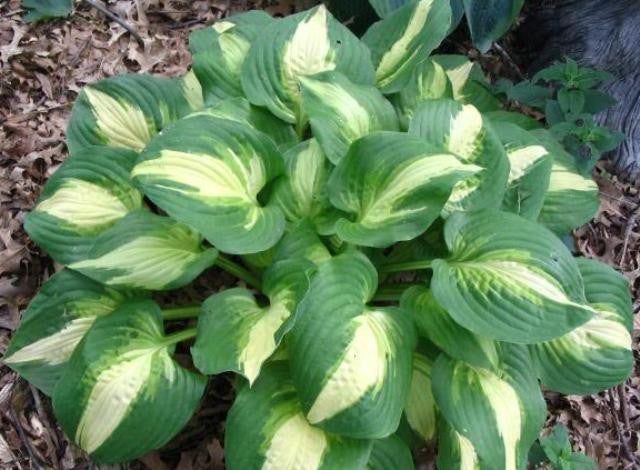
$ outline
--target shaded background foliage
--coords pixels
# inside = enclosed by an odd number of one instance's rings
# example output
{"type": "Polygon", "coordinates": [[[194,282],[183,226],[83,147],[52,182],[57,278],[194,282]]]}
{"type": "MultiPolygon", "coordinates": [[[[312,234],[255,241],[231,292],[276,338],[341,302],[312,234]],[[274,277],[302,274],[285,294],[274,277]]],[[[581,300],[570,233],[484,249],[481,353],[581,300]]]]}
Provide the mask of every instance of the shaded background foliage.
{"type": "MultiPolygon", "coordinates": [[[[128,72],[147,72],[167,76],[178,76],[186,71],[190,63],[186,37],[192,29],[206,25],[226,15],[252,8],[264,8],[274,15],[283,15],[309,7],[312,2],[250,0],[149,0],[145,1],[115,0],[108,6],[133,25],[142,39],[142,44],[117,25],[82,1],[72,19],[27,25],[19,0],[0,1],[0,352],[4,351],[24,309],[39,287],[58,267],[28,239],[22,229],[23,216],[32,208],[46,179],[54,172],[67,155],[64,138],[71,105],[83,85],[105,77],[128,72]]],[[[15,468],[38,466],[49,468],[87,468],[87,459],[67,441],[53,420],[48,402],[32,387],[2,365],[0,377],[0,466],[15,468]]],[[[637,449],[640,431],[640,380],[638,366],[625,388],[628,406],[620,406],[617,394],[586,397],[568,397],[546,394],[552,412],[548,425],[558,422],[568,425],[575,448],[595,458],[601,468],[631,468],[625,451],[637,449]]],[[[637,249],[640,233],[635,226],[640,216],[638,184],[620,181],[600,165],[596,170],[602,201],[600,212],[593,222],[575,232],[576,247],[581,254],[604,261],[622,270],[631,280],[634,291],[634,312],[639,310],[640,258],[637,249]]],[[[229,376],[223,375],[213,379],[201,409],[185,431],[164,449],[124,468],[222,468],[223,460],[221,445],[225,415],[233,396],[233,387],[229,376]]],[[[493,77],[515,74],[512,67],[501,55],[492,52],[481,54],[471,48],[465,34],[457,34],[444,45],[453,52],[462,53],[480,61],[493,77]]],[[[179,303],[198,301],[235,281],[214,270],[201,278],[179,299],[166,299],[179,303]]],[[[423,468],[434,468],[429,449],[424,449],[419,457],[423,468]]],[[[634,341],[638,359],[638,331],[640,324],[636,319],[634,341]]]]}

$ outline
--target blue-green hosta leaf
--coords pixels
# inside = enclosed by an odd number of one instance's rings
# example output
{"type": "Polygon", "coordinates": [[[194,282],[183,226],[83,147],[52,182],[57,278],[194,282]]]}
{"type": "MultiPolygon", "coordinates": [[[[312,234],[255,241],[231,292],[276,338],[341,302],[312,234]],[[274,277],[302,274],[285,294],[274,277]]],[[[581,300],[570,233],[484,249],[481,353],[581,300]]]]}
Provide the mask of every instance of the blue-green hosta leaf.
{"type": "Polygon", "coordinates": [[[567,394],[593,394],[612,387],[624,381],[629,375],[633,367],[632,340],[630,333],[632,326],[632,312],[628,282],[623,276],[611,268],[599,262],[580,258],[578,264],[584,277],[586,297],[596,311],[594,318],[576,329],[557,339],[548,342],[536,344],[530,347],[538,373],[544,385],[550,389],[567,394]]]}
{"type": "Polygon", "coordinates": [[[540,143],[533,135],[516,125],[505,122],[501,122],[494,127],[498,136],[505,147],[510,163],[510,171],[508,185],[502,204],[502,210],[514,213],[531,220],[537,219],[543,206],[549,184],[553,162],[553,156],[540,143]]]}
{"type": "Polygon", "coordinates": [[[189,76],[186,80],[178,79],[167,79],[153,76],[129,74],[106,78],[94,84],[85,86],[75,102],[67,131],[67,144],[72,154],[89,145],[106,145],[111,147],[124,148],[140,152],[152,137],[169,124],[194,111],[202,104],[202,97],[193,96],[193,84],[189,76]]]}
{"type": "Polygon", "coordinates": [[[264,362],[275,352],[283,336],[278,330],[292,314],[299,301],[307,291],[315,266],[307,260],[288,260],[276,263],[265,273],[263,290],[271,302],[265,307],[259,306],[251,292],[243,288],[234,288],[212,295],[203,303],[203,312],[198,319],[198,334],[195,345],[191,349],[196,367],[205,374],[216,374],[227,371],[233,371],[243,375],[252,384],[256,379],[264,362]]]}
{"type": "Polygon", "coordinates": [[[495,341],[475,334],[456,323],[449,313],[437,303],[432,293],[427,287],[415,286],[405,291],[401,300],[401,307],[407,311],[413,313],[416,326],[419,335],[428,339],[439,348],[452,357],[466,362],[474,366],[492,369],[498,365],[498,359],[495,341]]]}
{"type": "Polygon", "coordinates": [[[298,308],[294,327],[288,338],[292,377],[298,391],[305,414],[310,423],[327,431],[361,439],[386,437],[397,429],[410,387],[412,354],[416,341],[412,318],[401,309],[389,307],[380,308],[367,306],[377,287],[377,273],[370,261],[360,252],[347,252],[321,265],[306,296],[298,308]]]}
{"type": "Polygon", "coordinates": [[[243,67],[241,78],[243,90],[249,101],[256,105],[265,106],[274,114],[285,121],[297,124],[300,130],[306,120],[301,104],[300,78],[326,71],[334,70],[342,73],[355,83],[366,84],[373,84],[374,72],[369,50],[351,32],[328,12],[326,6],[322,5],[313,9],[289,16],[270,25],[261,32],[260,38],[251,49],[243,67]]]}
{"type": "Polygon", "coordinates": [[[425,60],[416,65],[410,80],[404,88],[398,94],[394,96],[394,101],[400,120],[401,125],[404,130],[408,129],[416,110],[422,102],[434,99],[453,99],[453,91],[451,83],[444,68],[436,62],[432,60],[425,60]]]}
{"type": "Polygon", "coordinates": [[[30,237],[46,250],[53,259],[62,264],[68,264],[85,259],[97,236],[131,212],[142,207],[142,195],[131,183],[129,174],[137,155],[129,150],[94,146],[82,149],[66,160],[48,181],[37,205],[25,220],[25,228],[30,237]]]}
{"type": "Polygon", "coordinates": [[[131,174],[148,197],[174,219],[192,226],[221,251],[236,254],[245,254],[263,251],[274,245],[282,235],[285,223],[282,211],[273,204],[264,206],[258,200],[259,193],[267,184],[284,172],[284,162],[273,142],[266,135],[238,122],[205,115],[198,115],[178,122],[153,139],[141,155],[131,174]]]}
{"type": "Polygon", "coordinates": [[[333,164],[337,164],[346,154],[352,142],[375,131],[398,131],[398,121],[394,108],[378,89],[372,86],[355,84],[338,72],[330,71],[301,79],[303,106],[309,117],[314,135],[324,150],[327,157],[333,164]]]}
{"type": "Polygon", "coordinates": [[[438,424],[438,443],[437,466],[438,470],[489,470],[484,467],[480,461],[473,445],[467,438],[457,432],[444,420],[440,420],[438,424]]]}
{"type": "Polygon", "coordinates": [[[481,166],[482,171],[457,183],[444,211],[445,215],[457,210],[476,210],[486,208],[500,208],[509,177],[509,160],[500,141],[489,124],[484,121],[479,111],[471,105],[464,105],[452,100],[430,100],[420,106],[410,124],[409,133],[424,138],[427,142],[457,156],[462,162],[481,166]]]}
{"type": "Polygon", "coordinates": [[[93,325],[70,359],[66,371],[54,390],[53,399],[54,412],[65,433],[97,462],[113,463],[131,460],[163,445],[185,425],[197,407],[206,385],[206,378],[181,367],[171,356],[175,341],[171,336],[164,336],[161,310],[154,302],[146,300],[126,303],[109,315],[100,317],[93,325]]]}
{"type": "Polygon", "coordinates": [[[478,167],[461,163],[456,157],[429,144],[421,138],[410,136],[404,133],[378,132],[360,139],[353,144],[348,153],[333,172],[328,184],[331,201],[334,206],[350,215],[352,219],[340,218],[335,225],[338,236],[343,240],[365,246],[384,247],[399,241],[411,240],[424,232],[439,215],[448,199],[455,184],[463,178],[476,172],[478,167]]]}
{"type": "Polygon", "coordinates": [[[297,224],[290,227],[276,247],[274,257],[274,261],[294,260],[303,259],[307,260],[318,266],[323,263],[331,259],[331,254],[314,229],[313,225],[307,221],[303,220],[297,224]]]}
{"type": "Polygon", "coordinates": [[[414,466],[411,451],[405,442],[401,438],[396,435],[392,435],[386,438],[373,441],[373,446],[369,460],[366,466],[366,470],[414,470],[414,466]]]}
{"type": "Polygon", "coordinates": [[[500,102],[493,94],[480,66],[476,63],[472,62],[464,55],[435,55],[430,58],[444,68],[450,81],[451,81],[453,90],[453,98],[457,101],[475,106],[478,110],[484,113],[499,110],[502,106],[500,102]]]}
{"type": "Polygon", "coordinates": [[[483,114],[499,131],[499,126],[505,123],[513,124],[525,130],[534,130],[543,128],[543,125],[538,121],[532,117],[519,112],[507,111],[499,110],[501,111],[491,111],[483,114]]]}
{"type": "Polygon", "coordinates": [[[524,4],[524,0],[463,0],[468,24],[475,47],[483,53],[487,52],[491,47],[493,42],[507,32],[518,15],[521,9],[524,4]]]}
{"type": "Polygon", "coordinates": [[[29,22],[35,22],[52,18],[67,17],[73,10],[73,0],[22,0],[20,5],[28,11],[23,20],[29,22]]]}
{"type": "Polygon", "coordinates": [[[372,25],[362,38],[363,42],[369,46],[376,69],[376,80],[378,88],[385,93],[395,93],[400,91],[409,81],[416,65],[428,58],[431,53],[441,42],[446,37],[451,21],[451,9],[449,0],[420,0],[406,5],[393,12],[380,21],[372,25]]]}
{"type": "Polygon", "coordinates": [[[529,344],[557,338],[588,321],[596,313],[586,303],[582,278],[575,260],[562,241],[542,226],[510,213],[487,210],[468,214],[456,213],[447,220],[445,228],[445,240],[452,254],[448,260],[435,260],[432,265],[434,272],[431,285],[434,297],[459,324],[479,335],[498,340],[529,344]]]}
{"type": "Polygon", "coordinates": [[[386,18],[390,14],[396,10],[413,1],[414,0],[369,0],[369,2],[372,6],[380,18],[386,18]]]}
{"type": "MultiPolygon", "coordinates": [[[[442,354],[434,364],[432,371],[432,387],[438,408],[455,431],[467,439],[487,468],[494,470],[514,470],[525,468],[529,449],[542,429],[546,416],[546,407],[536,379],[532,372],[532,366],[527,349],[523,346],[503,343],[501,347],[501,371],[497,374],[450,358],[442,354]]],[[[466,442],[462,441],[463,458],[473,463],[472,455],[466,442]]]]}
{"type": "Polygon", "coordinates": [[[600,205],[598,186],[590,176],[585,176],[580,173],[575,163],[574,157],[566,152],[547,130],[540,130],[530,131],[549,152],[554,158],[549,185],[542,209],[539,216],[538,221],[557,234],[563,236],[572,230],[586,223],[596,215],[600,205]]]}
{"type": "Polygon", "coordinates": [[[321,222],[326,213],[336,212],[330,205],[326,193],[325,186],[330,172],[331,166],[317,140],[313,138],[299,144],[283,154],[286,165],[288,178],[283,178],[277,182],[273,197],[274,202],[283,212],[288,221],[296,223],[304,219],[321,222]]]}
{"type": "Polygon", "coordinates": [[[298,139],[293,126],[279,119],[265,109],[251,105],[245,98],[239,97],[235,98],[229,98],[219,101],[213,105],[190,115],[187,118],[204,114],[220,118],[239,122],[248,125],[270,137],[277,145],[287,148],[297,143],[298,139]]]}
{"type": "Polygon", "coordinates": [[[364,468],[371,451],[371,441],[351,439],[328,433],[310,424],[304,415],[294,386],[289,377],[288,368],[286,362],[278,362],[266,366],[253,387],[242,386],[227,418],[224,447],[227,468],[233,470],[332,470],[364,468]]]}
{"type": "Polygon", "coordinates": [[[416,352],[413,357],[413,369],[410,389],[405,408],[405,415],[410,428],[424,441],[429,441],[435,436],[436,430],[436,408],[431,388],[431,375],[432,361],[426,356],[416,352]]]}
{"type": "Polygon", "coordinates": [[[204,270],[212,266],[218,255],[217,249],[203,247],[201,236],[189,227],[170,219],[141,210],[132,213],[98,236],[88,255],[88,259],[72,263],[69,267],[101,283],[112,286],[153,290],[163,290],[176,288],[188,284],[204,270]]]}
{"type": "Polygon", "coordinates": [[[232,16],[216,22],[210,27],[194,31],[190,36],[190,48],[193,55],[193,70],[202,87],[205,104],[210,105],[221,99],[232,97],[242,97],[243,93],[240,78],[242,66],[249,52],[251,46],[265,28],[275,21],[271,16],[261,10],[254,10],[232,16]]]}
{"type": "Polygon", "coordinates": [[[62,374],[73,351],[97,318],[108,314],[133,296],[133,292],[119,291],[104,286],[74,271],[63,270],[50,278],[42,287],[23,315],[20,327],[13,335],[12,340],[4,355],[3,361],[30,382],[49,395],[53,392],[53,388],[62,374]]]}

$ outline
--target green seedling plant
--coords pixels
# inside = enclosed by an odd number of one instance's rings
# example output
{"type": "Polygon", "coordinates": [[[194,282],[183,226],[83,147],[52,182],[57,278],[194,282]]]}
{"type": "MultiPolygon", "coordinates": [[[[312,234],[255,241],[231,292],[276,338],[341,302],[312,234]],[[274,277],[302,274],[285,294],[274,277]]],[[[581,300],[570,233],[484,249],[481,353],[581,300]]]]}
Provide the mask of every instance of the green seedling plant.
{"type": "Polygon", "coordinates": [[[596,88],[603,83],[613,80],[613,76],[607,72],[579,66],[576,61],[566,57],[565,61],[554,64],[538,72],[530,81],[525,80],[515,85],[504,78],[497,83],[496,91],[510,99],[531,107],[544,113],[547,124],[554,137],[563,144],[567,151],[574,155],[581,171],[586,174],[590,173],[598,160],[607,152],[616,148],[625,138],[623,133],[598,125],[595,119],[596,115],[614,106],[616,102],[609,94],[596,88]]]}
{"type": "Polygon", "coordinates": [[[549,436],[540,438],[534,445],[531,450],[530,457],[530,462],[537,468],[545,468],[545,464],[554,470],[595,470],[597,467],[594,461],[583,454],[573,452],[567,429],[562,424],[557,424],[553,429],[549,436]]]}
{"type": "Polygon", "coordinates": [[[25,224],[26,231],[64,268],[48,280],[28,307],[3,361],[52,398],[54,414],[67,435],[97,462],[112,463],[136,459],[173,438],[197,410],[210,375],[235,372],[238,394],[226,420],[224,450],[228,469],[413,469],[410,447],[437,440],[439,469],[522,469],[545,421],[546,409],[539,384],[562,393],[589,394],[620,384],[631,371],[631,302],[626,279],[600,262],[574,258],[558,237],[593,217],[599,207],[597,187],[549,130],[520,127],[488,90],[481,69],[464,57],[432,54],[450,30],[452,12],[448,0],[420,0],[390,13],[358,39],[323,6],[277,20],[257,10],[225,19],[191,34],[193,69],[175,80],[143,75],[116,76],[85,86],[75,103],[68,128],[69,157],[49,181],[25,224]],[[164,306],[153,293],[183,288],[214,265],[236,276],[241,285],[215,292],[200,305],[164,306]],[[176,347],[190,352],[192,362],[176,359],[176,347]]]}

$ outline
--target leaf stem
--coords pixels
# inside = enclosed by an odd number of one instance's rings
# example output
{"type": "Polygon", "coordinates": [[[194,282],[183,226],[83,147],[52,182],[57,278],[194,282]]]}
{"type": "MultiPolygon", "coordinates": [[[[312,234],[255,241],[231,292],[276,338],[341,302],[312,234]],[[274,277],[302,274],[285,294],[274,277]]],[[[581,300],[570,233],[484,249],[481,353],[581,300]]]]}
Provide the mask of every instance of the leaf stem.
{"type": "Polygon", "coordinates": [[[411,262],[401,263],[392,263],[381,266],[380,271],[384,273],[391,273],[407,271],[413,271],[418,270],[431,269],[432,260],[424,260],[422,261],[411,262]]]}
{"type": "Polygon", "coordinates": [[[194,318],[199,316],[202,310],[200,305],[196,305],[194,306],[189,306],[166,309],[162,310],[162,315],[164,320],[177,320],[194,318]]]}
{"type": "Polygon", "coordinates": [[[184,341],[191,339],[195,337],[197,333],[197,329],[195,327],[187,329],[165,336],[165,340],[164,342],[165,346],[170,346],[178,343],[184,341]]]}
{"type": "Polygon", "coordinates": [[[245,268],[220,254],[216,260],[215,264],[222,269],[230,274],[231,274],[244,281],[249,285],[261,291],[261,281],[253,274],[245,268]]]}

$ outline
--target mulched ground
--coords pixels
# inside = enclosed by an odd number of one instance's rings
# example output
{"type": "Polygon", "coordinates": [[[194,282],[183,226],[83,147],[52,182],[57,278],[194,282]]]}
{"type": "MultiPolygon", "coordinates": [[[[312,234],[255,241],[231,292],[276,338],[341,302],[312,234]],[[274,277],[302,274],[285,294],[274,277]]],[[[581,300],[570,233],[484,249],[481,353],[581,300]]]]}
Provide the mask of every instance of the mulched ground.
{"type": "MultiPolygon", "coordinates": [[[[190,64],[187,42],[189,30],[209,24],[230,12],[251,8],[263,8],[276,15],[290,14],[295,8],[296,0],[208,0],[118,0],[109,2],[109,8],[125,19],[140,34],[144,44],[140,44],[121,27],[105,19],[103,15],[82,1],[72,19],[28,25],[21,20],[20,0],[0,1],[0,354],[5,350],[12,332],[17,328],[21,313],[42,283],[59,268],[30,241],[22,229],[23,217],[33,206],[44,183],[66,157],[65,130],[71,106],[82,86],[104,77],[127,72],[143,72],[175,77],[184,73],[190,64]]],[[[587,398],[547,393],[550,412],[549,425],[560,422],[570,429],[575,448],[593,457],[602,469],[632,469],[631,453],[640,461],[640,361],[636,361],[636,371],[623,388],[587,398]]],[[[67,440],[55,423],[48,399],[6,367],[0,365],[0,468],[37,468],[70,469],[98,468],[67,440]]],[[[596,220],[575,232],[576,247],[581,254],[607,262],[624,272],[632,283],[635,301],[634,310],[639,311],[640,267],[640,202],[639,185],[621,182],[607,173],[603,165],[596,172],[603,203],[596,220]]],[[[222,438],[225,414],[233,398],[232,376],[222,375],[213,379],[201,409],[184,432],[162,450],[148,455],[142,461],[114,468],[189,469],[223,469],[222,438]]],[[[233,281],[212,270],[186,294],[196,299],[233,281]]],[[[500,56],[479,57],[498,74],[509,69],[500,56]]],[[[636,317],[634,340],[637,360],[640,322],[636,317]]],[[[426,462],[419,467],[430,470],[434,464],[426,462]]]]}

